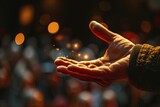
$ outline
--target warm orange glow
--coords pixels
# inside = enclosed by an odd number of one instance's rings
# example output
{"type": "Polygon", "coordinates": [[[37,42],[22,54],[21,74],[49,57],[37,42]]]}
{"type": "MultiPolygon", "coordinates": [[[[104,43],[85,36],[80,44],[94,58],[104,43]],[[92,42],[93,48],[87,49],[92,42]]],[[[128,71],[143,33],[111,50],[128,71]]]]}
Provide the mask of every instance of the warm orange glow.
{"type": "Polygon", "coordinates": [[[82,56],[80,55],[82,54],[78,53],[78,57],[82,56]]]}
{"type": "Polygon", "coordinates": [[[56,41],[61,41],[64,37],[64,35],[57,35],[55,38],[56,41]]]}
{"type": "Polygon", "coordinates": [[[83,57],[83,58],[87,60],[89,57],[86,53],[83,57]]]}
{"type": "Polygon", "coordinates": [[[59,28],[59,24],[56,22],[51,22],[48,26],[48,31],[49,33],[54,34],[57,32],[58,32],[59,28]]]}
{"type": "Polygon", "coordinates": [[[76,40],[72,42],[72,48],[75,50],[77,50],[81,48],[81,42],[82,41],[76,40]]]}
{"type": "Polygon", "coordinates": [[[23,33],[18,33],[15,38],[15,43],[18,45],[20,45],[24,43],[25,37],[23,33]]]}
{"type": "Polygon", "coordinates": [[[69,43],[67,43],[66,46],[67,48],[71,48],[71,44],[69,43]]]}
{"type": "Polygon", "coordinates": [[[56,47],[56,51],[59,51],[61,49],[57,48],[56,47]]]}
{"type": "Polygon", "coordinates": [[[35,99],[35,100],[40,102],[43,101],[43,97],[42,93],[38,92],[35,92],[33,95],[33,96],[35,99]]]}
{"type": "Polygon", "coordinates": [[[75,49],[79,47],[78,43],[75,43],[74,46],[75,49]]]}
{"type": "Polygon", "coordinates": [[[23,9],[20,10],[19,19],[21,24],[23,25],[27,25],[31,23],[33,19],[34,12],[34,8],[32,6],[28,5],[21,8],[23,9]]]}

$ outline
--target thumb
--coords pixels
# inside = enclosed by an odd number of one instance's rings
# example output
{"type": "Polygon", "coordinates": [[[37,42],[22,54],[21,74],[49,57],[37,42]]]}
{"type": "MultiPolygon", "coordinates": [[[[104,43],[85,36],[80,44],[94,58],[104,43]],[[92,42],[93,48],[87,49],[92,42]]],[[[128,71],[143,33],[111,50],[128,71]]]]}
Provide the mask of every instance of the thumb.
{"type": "Polygon", "coordinates": [[[89,25],[89,27],[93,34],[94,34],[98,37],[104,41],[108,43],[110,43],[114,40],[114,36],[117,35],[106,28],[106,27],[99,23],[95,21],[91,21],[89,25]]]}

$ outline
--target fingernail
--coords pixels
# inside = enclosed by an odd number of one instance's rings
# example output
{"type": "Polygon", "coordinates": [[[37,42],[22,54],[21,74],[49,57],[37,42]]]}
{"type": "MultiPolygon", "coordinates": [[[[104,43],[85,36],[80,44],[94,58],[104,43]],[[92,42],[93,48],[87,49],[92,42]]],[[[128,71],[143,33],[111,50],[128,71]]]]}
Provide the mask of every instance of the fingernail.
{"type": "Polygon", "coordinates": [[[101,24],[96,21],[91,21],[89,25],[90,28],[95,29],[95,27],[99,24],[101,24]]]}
{"type": "Polygon", "coordinates": [[[106,27],[105,27],[101,24],[96,21],[91,21],[89,26],[93,31],[97,33],[106,34],[106,27]]]}
{"type": "Polygon", "coordinates": [[[113,33],[106,28],[106,27],[99,23],[95,21],[91,21],[89,26],[92,32],[98,37],[104,41],[108,43],[110,43],[112,40],[113,33]]]}
{"type": "Polygon", "coordinates": [[[103,36],[106,37],[103,35],[106,35],[106,28],[102,25],[99,23],[95,21],[91,21],[90,25],[89,25],[93,32],[94,34],[95,32],[95,35],[101,38],[103,38],[103,36]]]}

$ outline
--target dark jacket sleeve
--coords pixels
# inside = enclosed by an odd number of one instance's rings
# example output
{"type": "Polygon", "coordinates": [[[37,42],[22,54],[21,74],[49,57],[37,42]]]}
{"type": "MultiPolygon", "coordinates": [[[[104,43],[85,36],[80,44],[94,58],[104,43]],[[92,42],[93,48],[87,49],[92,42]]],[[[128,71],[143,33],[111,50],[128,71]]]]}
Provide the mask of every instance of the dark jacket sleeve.
{"type": "Polygon", "coordinates": [[[155,92],[160,92],[160,46],[156,47],[146,44],[141,45],[137,44],[133,49],[131,53],[129,64],[129,70],[128,74],[129,80],[131,83],[132,84],[138,88],[143,90],[155,92]]]}

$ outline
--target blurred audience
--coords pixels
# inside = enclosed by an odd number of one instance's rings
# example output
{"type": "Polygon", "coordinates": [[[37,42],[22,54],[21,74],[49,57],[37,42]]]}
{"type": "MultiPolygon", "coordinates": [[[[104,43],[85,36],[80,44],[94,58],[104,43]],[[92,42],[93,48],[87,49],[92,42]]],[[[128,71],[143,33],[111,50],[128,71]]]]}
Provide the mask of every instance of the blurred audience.
{"type": "MultiPolygon", "coordinates": [[[[0,6],[0,25],[0,100],[0,107],[160,107],[160,95],[155,94],[138,90],[126,83],[120,82],[111,85],[107,87],[101,87],[96,84],[83,82],[65,75],[57,73],[55,70],[55,66],[52,62],[59,56],[63,56],[79,60],[91,60],[102,55],[106,47],[105,45],[93,37],[87,28],[88,26],[89,20],[95,20],[101,22],[105,20],[113,31],[116,31],[126,38],[135,43],[148,43],[154,45],[160,45],[160,29],[160,17],[159,13],[160,9],[160,2],[157,0],[119,0],[121,1],[113,0],[101,0],[97,1],[89,0],[81,0],[77,1],[71,0],[70,2],[63,0],[42,0],[38,1],[30,0],[32,5],[23,2],[21,8],[15,8],[18,10],[13,10],[16,6],[11,4],[13,2],[7,4],[8,1],[2,0],[2,5],[5,4],[4,6],[0,6]],[[5,30],[3,20],[9,23],[9,28],[5,30]],[[13,38],[18,31],[22,32],[15,38],[13,38]],[[19,13],[19,18],[20,22],[14,20],[18,20],[18,11],[19,13]],[[6,16],[7,18],[4,17],[5,10],[6,8],[6,16]],[[13,9],[10,14],[7,12],[13,9]],[[17,26],[21,28],[17,31],[17,26]],[[52,15],[54,20],[52,23],[52,15]],[[22,38],[18,38],[19,35],[22,38]]],[[[16,1],[14,4],[18,4],[16,1]]]]}

